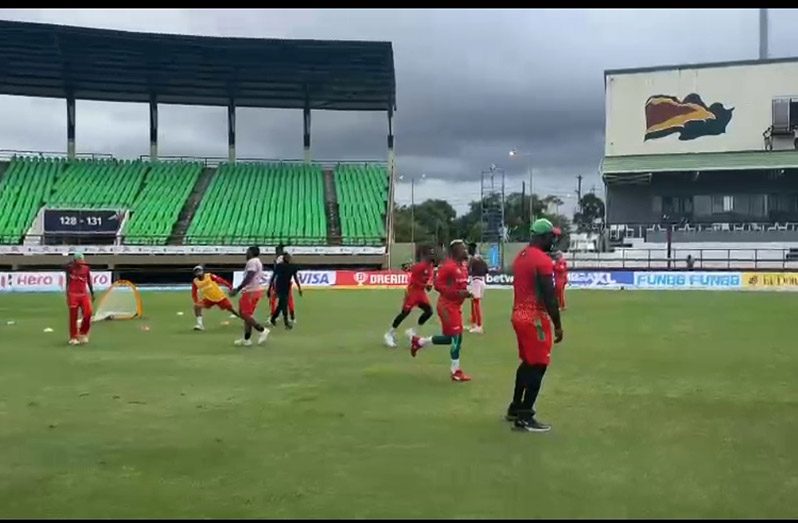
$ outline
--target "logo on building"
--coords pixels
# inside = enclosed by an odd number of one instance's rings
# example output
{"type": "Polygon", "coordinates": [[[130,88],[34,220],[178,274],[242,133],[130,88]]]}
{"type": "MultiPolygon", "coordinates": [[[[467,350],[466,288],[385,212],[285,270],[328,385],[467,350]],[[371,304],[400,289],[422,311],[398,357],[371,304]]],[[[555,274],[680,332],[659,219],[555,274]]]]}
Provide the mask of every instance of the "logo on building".
{"type": "Polygon", "coordinates": [[[703,136],[714,136],[724,134],[732,116],[733,108],[726,109],[721,103],[714,103],[708,107],[698,94],[693,93],[680,100],[675,96],[661,95],[651,96],[646,102],[645,107],[646,127],[645,140],[657,139],[678,133],[680,141],[685,141],[693,140],[703,136]]]}

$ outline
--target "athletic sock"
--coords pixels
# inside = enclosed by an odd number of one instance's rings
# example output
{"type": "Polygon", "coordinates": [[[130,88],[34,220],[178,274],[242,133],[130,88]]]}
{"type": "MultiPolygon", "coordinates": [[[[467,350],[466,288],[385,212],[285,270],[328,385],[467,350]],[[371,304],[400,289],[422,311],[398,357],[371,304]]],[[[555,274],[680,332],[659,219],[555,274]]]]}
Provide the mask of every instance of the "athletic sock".
{"type": "Polygon", "coordinates": [[[198,326],[203,327],[203,318],[204,317],[200,316],[196,318],[196,322],[198,326]]]}
{"type": "Polygon", "coordinates": [[[451,373],[455,373],[456,371],[460,369],[460,363],[459,359],[455,359],[451,360],[451,373]]]}

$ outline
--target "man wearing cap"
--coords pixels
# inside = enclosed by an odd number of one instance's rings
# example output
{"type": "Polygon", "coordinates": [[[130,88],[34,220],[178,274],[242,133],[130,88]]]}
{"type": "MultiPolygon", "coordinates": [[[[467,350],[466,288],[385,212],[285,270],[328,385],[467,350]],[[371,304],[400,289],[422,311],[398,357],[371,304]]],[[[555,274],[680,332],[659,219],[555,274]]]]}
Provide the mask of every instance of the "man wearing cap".
{"type": "Polygon", "coordinates": [[[517,339],[520,362],[516,375],[513,398],[508,408],[506,419],[513,422],[514,430],[533,432],[547,432],[551,426],[536,421],[534,406],[545,373],[550,361],[552,345],[563,340],[563,333],[553,279],[553,264],[549,254],[560,232],[548,219],[538,219],[532,224],[530,244],[518,254],[513,263],[514,295],[512,323],[517,339]],[[552,323],[555,330],[552,337],[552,323]]]}
{"type": "Polygon", "coordinates": [[[209,272],[205,272],[201,265],[197,265],[193,269],[194,278],[192,282],[192,300],[194,304],[194,311],[196,319],[194,330],[200,331],[204,330],[203,313],[203,309],[208,309],[216,306],[239,317],[232,304],[220,287],[220,285],[232,290],[232,284],[226,280],[216,275],[209,272]]]}
{"type": "Polygon", "coordinates": [[[453,240],[449,248],[449,256],[439,269],[435,277],[434,286],[440,295],[436,307],[442,328],[442,335],[422,338],[417,335],[411,328],[406,332],[411,341],[411,354],[414,358],[418,351],[429,344],[436,345],[450,345],[451,379],[455,382],[466,382],[471,380],[470,376],[464,373],[460,367],[460,354],[463,336],[462,303],[472,295],[467,289],[468,281],[468,272],[465,262],[469,258],[465,244],[462,240],[453,240]]]}
{"type": "Polygon", "coordinates": [[[82,253],[74,253],[72,261],[66,266],[66,295],[69,312],[69,330],[70,334],[69,345],[75,345],[88,343],[88,335],[91,327],[92,305],[94,294],[89,266],[86,264],[82,253]],[[78,313],[83,317],[78,328],[78,313]]]}

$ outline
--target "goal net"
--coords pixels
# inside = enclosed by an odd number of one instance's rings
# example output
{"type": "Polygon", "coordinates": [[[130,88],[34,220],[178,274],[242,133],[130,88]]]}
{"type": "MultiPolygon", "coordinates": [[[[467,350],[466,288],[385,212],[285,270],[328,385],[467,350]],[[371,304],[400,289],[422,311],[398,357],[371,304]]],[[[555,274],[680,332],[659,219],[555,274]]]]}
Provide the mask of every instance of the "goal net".
{"type": "Polygon", "coordinates": [[[139,290],[133,283],[125,280],[117,280],[102,296],[98,302],[92,321],[111,319],[109,320],[131,319],[142,316],[142,302],[139,290]]]}

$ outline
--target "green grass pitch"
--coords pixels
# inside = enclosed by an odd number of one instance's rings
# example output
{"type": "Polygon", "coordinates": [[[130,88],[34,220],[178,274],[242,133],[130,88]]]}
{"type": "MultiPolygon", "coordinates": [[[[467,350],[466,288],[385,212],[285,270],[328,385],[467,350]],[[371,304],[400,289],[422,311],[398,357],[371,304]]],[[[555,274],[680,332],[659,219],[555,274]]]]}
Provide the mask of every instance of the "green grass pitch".
{"type": "MultiPolygon", "coordinates": [[[[449,382],[447,347],[427,348],[414,360],[405,348],[390,351],[382,346],[382,335],[401,303],[398,291],[309,291],[297,301],[299,323],[294,331],[274,330],[266,346],[243,349],[231,346],[240,328],[215,309],[206,314],[206,333],[193,333],[189,292],[143,293],[146,320],[96,324],[89,347],[67,347],[64,297],[54,294],[0,296],[0,517],[682,517],[798,517],[798,295],[781,293],[574,291],[564,318],[565,342],[557,347],[538,404],[539,418],[554,425],[550,434],[515,434],[503,420],[517,363],[514,338],[509,323],[511,292],[489,289],[485,302],[486,335],[466,335],[461,363],[474,380],[466,385],[449,382]]],[[[401,329],[415,323],[417,311],[401,329]]]]}

